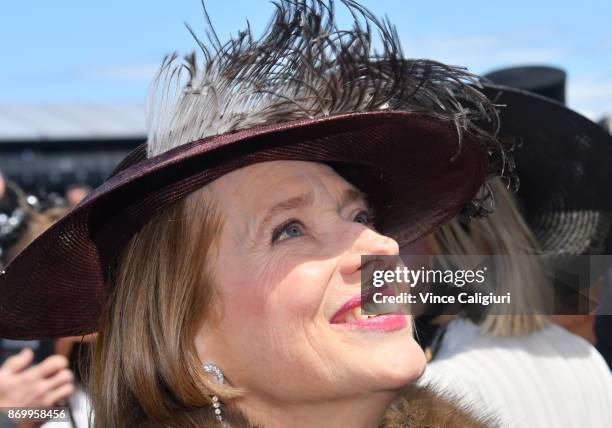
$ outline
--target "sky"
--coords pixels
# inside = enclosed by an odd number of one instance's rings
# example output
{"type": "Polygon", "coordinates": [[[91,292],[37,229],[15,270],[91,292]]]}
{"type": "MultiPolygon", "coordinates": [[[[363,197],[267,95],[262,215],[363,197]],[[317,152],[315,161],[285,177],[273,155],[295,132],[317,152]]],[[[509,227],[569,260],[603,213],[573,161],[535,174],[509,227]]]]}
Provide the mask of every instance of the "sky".
{"type": "MultiPolygon", "coordinates": [[[[203,35],[205,27],[200,0],[4,0],[0,9],[0,104],[59,103],[144,103],[149,85],[165,54],[175,51],[187,53],[196,46],[184,23],[191,25],[197,33],[203,35]]],[[[362,0],[362,4],[379,16],[387,15],[396,26],[407,57],[427,58],[463,66],[478,74],[513,65],[546,64],[561,67],[568,72],[567,104],[592,119],[612,110],[612,0],[566,1],[562,0],[462,1],[362,0]]],[[[263,31],[274,8],[269,0],[204,0],[220,39],[243,28],[247,19],[257,35],[263,31]]],[[[343,10],[339,18],[349,19],[343,10]]]]}

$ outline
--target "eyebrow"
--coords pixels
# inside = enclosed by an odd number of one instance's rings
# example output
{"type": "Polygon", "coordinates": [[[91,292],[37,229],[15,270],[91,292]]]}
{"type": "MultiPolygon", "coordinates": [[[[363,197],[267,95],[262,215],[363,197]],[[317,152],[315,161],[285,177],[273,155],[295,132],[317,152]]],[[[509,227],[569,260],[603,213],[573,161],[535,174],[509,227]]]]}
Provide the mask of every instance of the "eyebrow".
{"type": "Polygon", "coordinates": [[[342,208],[354,203],[357,202],[363,203],[364,205],[368,206],[367,196],[361,191],[355,188],[349,188],[344,191],[341,197],[339,207],[342,208]]]}
{"type": "MultiPolygon", "coordinates": [[[[312,205],[314,199],[314,195],[312,192],[308,192],[274,204],[266,213],[257,230],[258,230],[258,236],[264,228],[271,222],[274,217],[280,213],[312,205]]],[[[353,188],[349,188],[342,193],[338,207],[342,208],[356,202],[360,202],[367,205],[367,199],[364,193],[357,189],[353,188]]]]}
{"type": "Polygon", "coordinates": [[[312,204],[314,200],[314,194],[311,192],[307,192],[280,202],[273,205],[266,213],[258,228],[258,236],[275,216],[282,212],[305,207],[312,204]]]}

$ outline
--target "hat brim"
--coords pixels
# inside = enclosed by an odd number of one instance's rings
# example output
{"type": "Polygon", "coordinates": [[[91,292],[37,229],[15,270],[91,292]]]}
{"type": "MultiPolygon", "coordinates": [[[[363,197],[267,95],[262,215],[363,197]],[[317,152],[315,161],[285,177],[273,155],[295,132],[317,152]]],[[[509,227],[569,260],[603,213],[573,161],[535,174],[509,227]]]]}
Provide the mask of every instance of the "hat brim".
{"type": "Polygon", "coordinates": [[[520,179],[519,197],[528,220],[545,251],[574,252],[571,248],[588,247],[596,239],[601,240],[601,228],[596,225],[588,226],[597,216],[603,227],[606,220],[601,216],[609,217],[612,209],[612,193],[609,189],[612,182],[612,137],[603,127],[554,100],[526,91],[501,85],[486,84],[482,91],[495,103],[500,105],[500,139],[519,137],[520,144],[514,154],[517,175],[520,179]],[[592,213],[601,213],[594,217],[592,213]]]}
{"type": "Polygon", "coordinates": [[[163,208],[229,172],[255,163],[277,160],[302,160],[329,164],[355,186],[366,193],[375,212],[380,213],[375,226],[382,232],[395,238],[403,246],[428,233],[460,212],[473,198],[486,179],[488,165],[485,151],[475,137],[465,131],[461,143],[454,123],[415,113],[381,111],[339,115],[281,123],[213,137],[183,145],[155,157],[139,161],[117,173],[92,192],[80,204],[41,235],[7,266],[5,274],[0,277],[0,337],[25,339],[86,334],[95,331],[99,315],[107,294],[105,279],[115,258],[134,233],[163,208]]]}

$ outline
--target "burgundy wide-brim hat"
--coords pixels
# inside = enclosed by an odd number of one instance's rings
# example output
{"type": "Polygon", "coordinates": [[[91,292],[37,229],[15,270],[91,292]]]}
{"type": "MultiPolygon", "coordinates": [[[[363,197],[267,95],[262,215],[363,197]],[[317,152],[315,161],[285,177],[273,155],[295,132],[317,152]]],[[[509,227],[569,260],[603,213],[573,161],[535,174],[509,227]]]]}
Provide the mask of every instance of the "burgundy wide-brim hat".
{"type": "Polygon", "coordinates": [[[109,290],[105,280],[116,257],[135,232],[163,208],[229,172],[256,163],[278,160],[298,160],[326,163],[366,194],[377,216],[375,226],[383,233],[393,237],[402,245],[412,242],[459,213],[474,197],[486,179],[488,166],[486,150],[476,137],[465,130],[460,141],[455,123],[416,113],[384,111],[347,114],[286,122],[212,137],[182,145],[155,157],[146,158],[144,146],[132,152],[113,175],[70,212],[40,236],[9,264],[0,279],[0,337],[24,339],[86,334],[95,331],[102,305],[109,290]]]}

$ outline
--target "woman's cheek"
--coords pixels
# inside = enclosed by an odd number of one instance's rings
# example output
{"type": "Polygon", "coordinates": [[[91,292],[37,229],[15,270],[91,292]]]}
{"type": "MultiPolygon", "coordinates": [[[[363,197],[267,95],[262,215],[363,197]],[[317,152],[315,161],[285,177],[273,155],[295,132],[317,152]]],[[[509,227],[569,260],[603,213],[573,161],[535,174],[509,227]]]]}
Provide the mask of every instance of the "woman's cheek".
{"type": "Polygon", "coordinates": [[[267,251],[267,255],[252,255],[233,262],[232,268],[224,272],[222,284],[223,299],[230,310],[242,312],[242,316],[251,320],[273,318],[285,313],[285,317],[298,318],[286,321],[290,323],[299,323],[316,315],[321,307],[324,296],[335,270],[333,260],[312,260],[311,255],[307,257],[301,254],[293,247],[287,246],[286,250],[282,248],[267,251]]]}
{"type": "Polygon", "coordinates": [[[324,261],[313,261],[302,263],[289,272],[281,282],[278,290],[279,302],[285,306],[291,307],[294,313],[306,316],[313,316],[319,311],[326,291],[333,275],[333,269],[324,261]]]}

